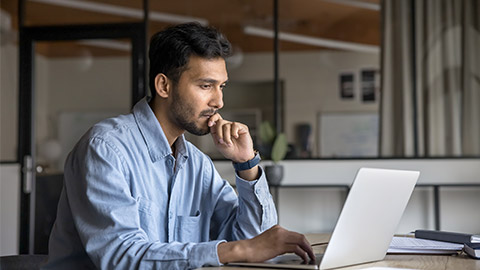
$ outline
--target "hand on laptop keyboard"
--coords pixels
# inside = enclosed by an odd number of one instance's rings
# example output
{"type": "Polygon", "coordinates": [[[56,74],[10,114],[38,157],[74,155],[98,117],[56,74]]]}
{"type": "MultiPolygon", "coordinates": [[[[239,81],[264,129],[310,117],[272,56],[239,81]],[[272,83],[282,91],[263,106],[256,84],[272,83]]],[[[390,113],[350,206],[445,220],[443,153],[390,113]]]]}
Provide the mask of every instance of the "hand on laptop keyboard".
{"type": "Polygon", "coordinates": [[[311,246],[304,235],[291,231],[285,229],[278,225],[276,225],[259,235],[251,239],[224,243],[219,244],[218,251],[220,262],[225,263],[237,261],[254,262],[262,262],[285,253],[294,253],[305,261],[315,260],[315,256],[311,246]]]}

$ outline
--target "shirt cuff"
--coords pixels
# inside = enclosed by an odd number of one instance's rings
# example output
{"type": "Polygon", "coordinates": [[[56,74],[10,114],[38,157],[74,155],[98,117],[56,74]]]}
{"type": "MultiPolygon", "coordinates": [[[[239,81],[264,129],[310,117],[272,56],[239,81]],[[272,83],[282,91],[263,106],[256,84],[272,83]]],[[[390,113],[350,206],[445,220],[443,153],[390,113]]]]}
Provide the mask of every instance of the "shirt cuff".
{"type": "Polygon", "coordinates": [[[238,180],[241,180],[243,182],[244,182],[248,183],[252,185],[256,183],[259,180],[263,178],[261,177],[265,178],[265,174],[262,167],[259,165],[258,164],[259,171],[259,175],[258,179],[249,181],[244,179],[240,177],[237,170],[235,170],[235,175],[238,183],[238,180]]]}
{"type": "Polygon", "coordinates": [[[263,168],[259,165],[260,175],[257,180],[249,181],[243,179],[236,174],[236,187],[239,195],[248,200],[257,199],[260,203],[260,204],[264,205],[268,204],[268,201],[271,197],[268,184],[266,180],[265,174],[263,168]]]}
{"type": "Polygon", "coordinates": [[[259,170],[259,174],[258,179],[254,180],[246,180],[240,177],[237,170],[235,170],[235,174],[236,178],[237,179],[241,180],[245,182],[251,182],[249,183],[254,184],[263,177],[264,178],[265,178],[263,169],[259,164],[258,166],[259,170]]]}
{"type": "Polygon", "coordinates": [[[218,246],[220,243],[227,242],[224,240],[218,240],[214,241],[199,243],[194,246],[191,253],[190,264],[191,268],[196,268],[204,266],[218,266],[222,265],[219,260],[218,253],[218,246]]]}

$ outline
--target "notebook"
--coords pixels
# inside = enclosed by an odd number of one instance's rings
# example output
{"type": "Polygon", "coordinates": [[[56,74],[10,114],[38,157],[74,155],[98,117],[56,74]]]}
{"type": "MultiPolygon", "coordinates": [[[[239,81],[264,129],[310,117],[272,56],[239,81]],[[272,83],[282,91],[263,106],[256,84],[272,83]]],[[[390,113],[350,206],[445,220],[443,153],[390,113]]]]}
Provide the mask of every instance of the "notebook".
{"type": "Polygon", "coordinates": [[[396,228],[405,209],[420,174],[418,171],[395,170],[368,168],[361,168],[357,173],[328,245],[323,255],[318,255],[315,262],[305,263],[297,256],[293,254],[285,254],[262,263],[231,263],[227,265],[238,266],[281,268],[298,269],[327,269],[382,260],[385,256],[393,237],[396,228]]]}
{"type": "Polygon", "coordinates": [[[467,243],[465,244],[464,245],[464,250],[467,254],[476,259],[480,259],[480,243],[467,243]]]}
{"type": "Polygon", "coordinates": [[[393,237],[392,241],[388,250],[387,253],[392,254],[455,254],[463,249],[464,245],[462,244],[446,242],[424,239],[409,237],[393,237]]]}

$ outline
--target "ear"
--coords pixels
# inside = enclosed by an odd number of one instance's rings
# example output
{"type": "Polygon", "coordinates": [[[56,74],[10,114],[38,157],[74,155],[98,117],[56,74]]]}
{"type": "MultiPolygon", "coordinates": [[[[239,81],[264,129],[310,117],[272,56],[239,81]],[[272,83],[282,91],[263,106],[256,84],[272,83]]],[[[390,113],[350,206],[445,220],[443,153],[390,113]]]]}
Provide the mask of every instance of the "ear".
{"type": "Polygon", "coordinates": [[[155,88],[156,92],[160,97],[164,98],[168,98],[169,95],[171,91],[171,85],[170,81],[166,75],[162,73],[159,73],[155,78],[155,88]]]}

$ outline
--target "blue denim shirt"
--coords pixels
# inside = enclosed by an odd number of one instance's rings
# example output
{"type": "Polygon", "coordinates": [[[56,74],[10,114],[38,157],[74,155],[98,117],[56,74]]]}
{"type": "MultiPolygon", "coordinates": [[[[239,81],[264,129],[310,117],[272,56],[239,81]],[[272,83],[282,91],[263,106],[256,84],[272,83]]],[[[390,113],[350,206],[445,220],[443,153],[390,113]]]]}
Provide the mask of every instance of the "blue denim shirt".
{"type": "Polygon", "coordinates": [[[206,265],[220,265],[216,247],[223,241],[230,241],[254,237],[277,223],[277,214],[263,171],[259,179],[251,182],[243,180],[236,176],[237,195],[229,183],[221,178],[209,157],[204,154],[181,136],[176,142],[176,157],[172,156],[171,149],[161,127],[147,101],[143,99],[135,105],[132,113],[105,120],[97,124],[82,137],[66,159],[64,185],[58,206],[57,218],[49,241],[49,261],[44,269],[83,269],[88,268],[111,269],[179,269],[200,267],[206,265]]]}

